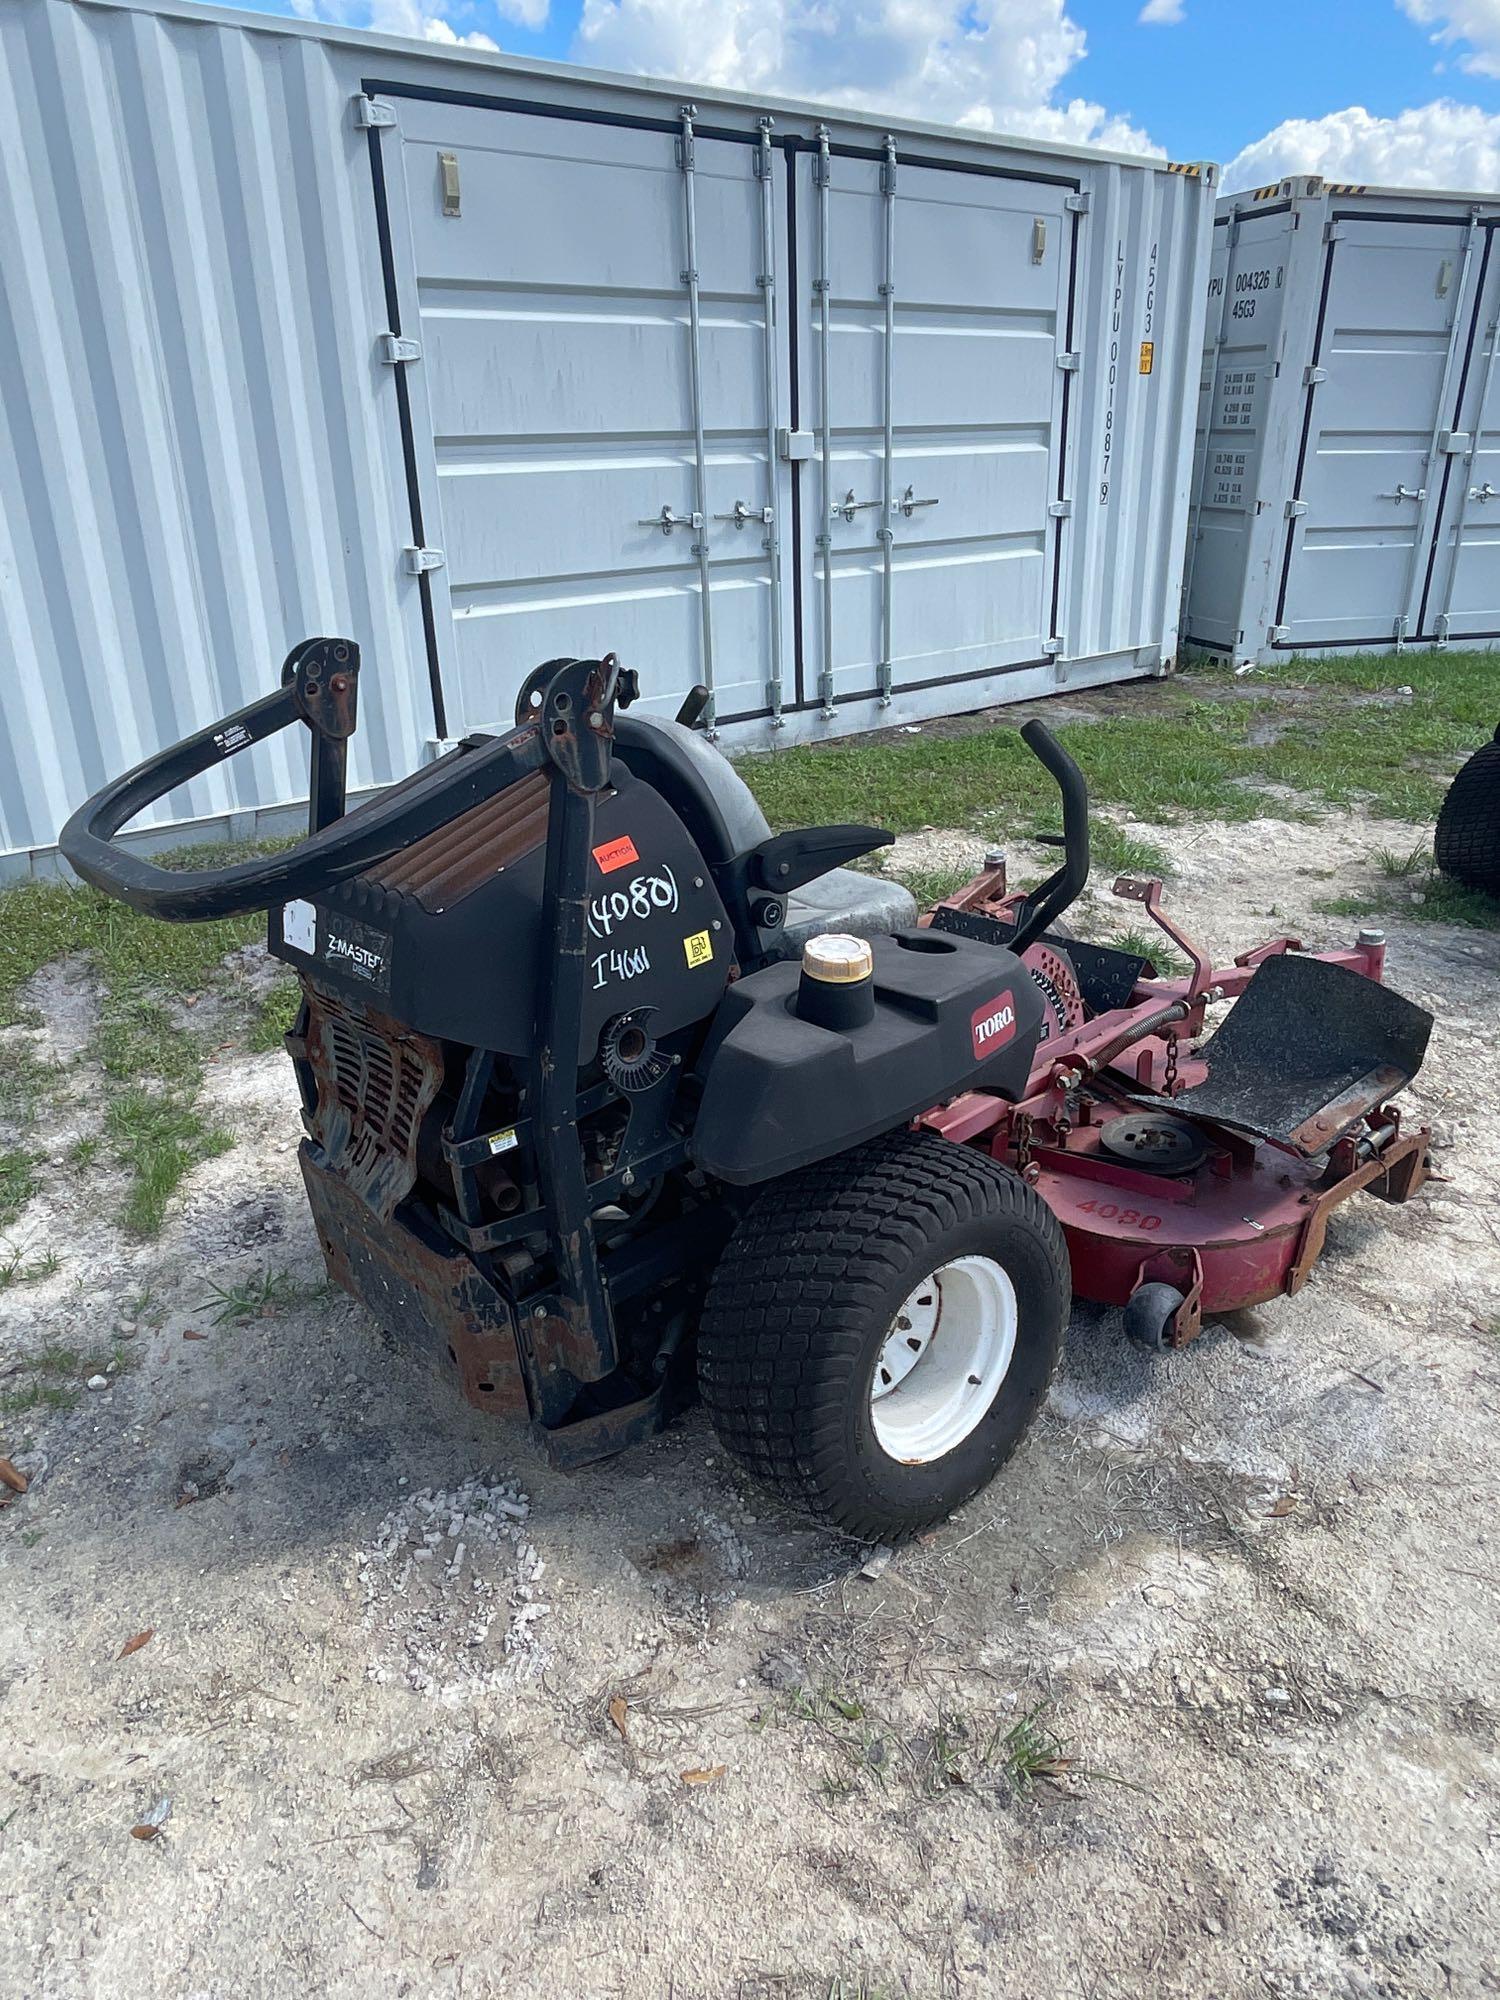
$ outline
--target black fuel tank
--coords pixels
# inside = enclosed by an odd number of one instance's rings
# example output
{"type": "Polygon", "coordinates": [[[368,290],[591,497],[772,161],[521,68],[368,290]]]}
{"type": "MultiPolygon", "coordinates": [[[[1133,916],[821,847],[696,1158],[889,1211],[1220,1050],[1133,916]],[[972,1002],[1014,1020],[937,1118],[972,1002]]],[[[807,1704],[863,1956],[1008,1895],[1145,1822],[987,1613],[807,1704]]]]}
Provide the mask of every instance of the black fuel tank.
{"type": "Polygon", "coordinates": [[[873,939],[874,1019],[844,1030],[819,1026],[796,1012],[800,967],[795,961],[775,964],[738,981],[727,993],[699,1066],[704,1092],[690,1147],[695,1164],[731,1184],[761,1183],[891,1129],[963,1089],[977,1085],[1015,1100],[1024,1094],[1042,1023],[1045,1002],[1025,966],[1005,949],[920,928],[873,939]]]}

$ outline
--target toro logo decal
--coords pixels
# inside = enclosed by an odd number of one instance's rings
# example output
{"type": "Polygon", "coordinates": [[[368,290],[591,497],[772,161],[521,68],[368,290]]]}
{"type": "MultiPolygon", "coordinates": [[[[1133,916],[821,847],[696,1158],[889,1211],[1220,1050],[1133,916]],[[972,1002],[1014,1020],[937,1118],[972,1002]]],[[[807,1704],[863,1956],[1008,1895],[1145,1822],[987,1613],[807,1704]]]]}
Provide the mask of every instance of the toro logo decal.
{"type": "Polygon", "coordinates": [[[626,834],[592,849],[594,859],[602,874],[609,874],[625,866],[637,863],[639,859],[638,851],[631,837],[626,834]]]}
{"type": "Polygon", "coordinates": [[[976,1010],[971,1019],[973,1055],[976,1061],[986,1060],[1010,1042],[1016,1035],[1017,1021],[1013,992],[1008,989],[976,1010]]]}

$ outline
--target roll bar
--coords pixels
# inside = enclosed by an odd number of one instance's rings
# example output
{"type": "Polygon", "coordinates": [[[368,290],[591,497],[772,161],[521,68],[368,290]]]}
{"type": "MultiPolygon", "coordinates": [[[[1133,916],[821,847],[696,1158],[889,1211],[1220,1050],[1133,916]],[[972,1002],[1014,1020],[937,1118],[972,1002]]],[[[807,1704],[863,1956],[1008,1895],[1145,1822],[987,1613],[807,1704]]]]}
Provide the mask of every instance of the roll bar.
{"type": "Polygon", "coordinates": [[[148,759],[95,794],[71,816],[60,835],[60,849],[79,877],[144,914],[175,921],[206,920],[265,909],[290,896],[315,897],[426,835],[525,775],[546,766],[551,752],[536,724],[500,738],[475,737],[344,818],[346,740],[355,730],[359,648],[350,639],[318,638],[304,641],[287,656],[279,689],[148,759]],[[170,870],[115,844],[115,837],[137,814],[173,789],[299,720],[313,732],[308,837],[284,853],[213,869],[170,870]]]}
{"type": "MultiPolygon", "coordinates": [[[[1024,897],[1019,908],[1014,932],[1007,944],[1018,956],[1080,896],[1087,884],[1091,865],[1087,783],[1075,761],[1039,719],[1023,724],[1019,733],[1027,746],[1057,782],[1062,797],[1064,861],[1058,869],[1024,897]]],[[[1058,844],[1057,836],[1049,836],[1045,844],[1058,844]]]]}

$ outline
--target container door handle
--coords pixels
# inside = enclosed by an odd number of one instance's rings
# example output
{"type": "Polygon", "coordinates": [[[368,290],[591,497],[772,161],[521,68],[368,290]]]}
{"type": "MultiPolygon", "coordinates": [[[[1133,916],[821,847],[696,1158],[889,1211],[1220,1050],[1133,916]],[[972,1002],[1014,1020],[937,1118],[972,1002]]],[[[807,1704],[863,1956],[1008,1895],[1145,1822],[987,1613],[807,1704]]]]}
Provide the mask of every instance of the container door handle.
{"type": "Polygon", "coordinates": [[[898,504],[903,515],[910,518],[916,509],[934,506],[940,503],[938,497],[918,498],[914,497],[914,487],[908,484],[898,504]]]}
{"type": "Polygon", "coordinates": [[[1427,491],[1424,487],[1414,490],[1408,489],[1403,483],[1399,483],[1394,493],[1383,493],[1380,497],[1390,498],[1398,504],[1404,501],[1423,502],[1427,496],[1427,491]]]}
{"type": "Polygon", "coordinates": [[[669,504],[664,504],[656,516],[639,518],[638,525],[656,528],[668,537],[677,528],[700,530],[703,525],[703,516],[698,510],[685,515],[677,515],[669,504]]]}
{"type": "Polygon", "coordinates": [[[1500,492],[1487,480],[1482,486],[1468,489],[1467,499],[1484,503],[1495,498],[1500,498],[1500,492]]]}
{"type": "Polygon", "coordinates": [[[714,519],[732,523],[738,531],[754,520],[770,528],[774,521],[774,509],[769,506],[757,509],[749,506],[741,499],[736,499],[732,512],[713,515],[714,519]]]}
{"type": "Polygon", "coordinates": [[[883,504],[880,499],[856,500],[853,486],[850,486],[841,501],[836,501],[831,511],[834,516],[842,516],[847,522],[852,522],[858,511],[876,508],[883,504]]]}

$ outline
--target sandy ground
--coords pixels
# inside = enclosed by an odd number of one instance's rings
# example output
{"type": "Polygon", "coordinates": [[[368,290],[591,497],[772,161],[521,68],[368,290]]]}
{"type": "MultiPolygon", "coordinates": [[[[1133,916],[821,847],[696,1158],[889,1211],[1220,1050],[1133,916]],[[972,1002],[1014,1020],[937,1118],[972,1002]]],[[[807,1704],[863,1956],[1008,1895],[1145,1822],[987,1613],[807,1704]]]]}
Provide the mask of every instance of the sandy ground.
{"type": "MultiPolygon", "coordinates": [[[[20,1420],[5,1442],[35,1480],[0,1516],[0,1984],[3,1994],[898,1996],[1466,1996],[1500,1992],[1500,1817],[1494,1499],[1500,1462],[1499,937],[1392,922],[1392,980],[1439,1012],[1432,1056],[1413,1098],[1438,1129],[1442,1180],[1402,1211],[1363,1199],[1342,1212],[1308,1291],[1158,1361],[1127,1346],[1114,1316],[1080,1307],[1049,1409],[1008,1471],[957,1518],[868,1577],[862,1552],[783,1516],[728,1468],[700,1412],[638,1453],[567,1479],[551,1472],[524,1430],[484,1420],[423,1358],[392,1348],[350,1303],[309,1293],[247,1324],[212,1326],[208,1285],[278,1270],[312,1288],[321,1275],[295,1168],[292,1078],[279,1057],[223,1060],[209,1090],[239,1143],[197,1172],[159,1244],[132,1248],[99,1221],[109,1188],[50,1178],[19,1233],[63,1258],[56,1276],[0,1294],[0,1369],[43,1341],[124,1346],[129,1364],[71,1411],[20,1420]],[[993,1746],[1038,1707],[1075,1760],[1060,1782],[1013,1787],[993,1746]]],[[[1179,860],[1175,909],[1223,950],[1290,924],[1329,942],[1351,927],[1311,913],[1315,899],[1368,883],[1369,852],[1410,832],[1357,821],[1150,830],[1179,860]]],[[[43,1041],[81,1046],[89,1003],[76,971],[42,981],[43,1041]]]]}

